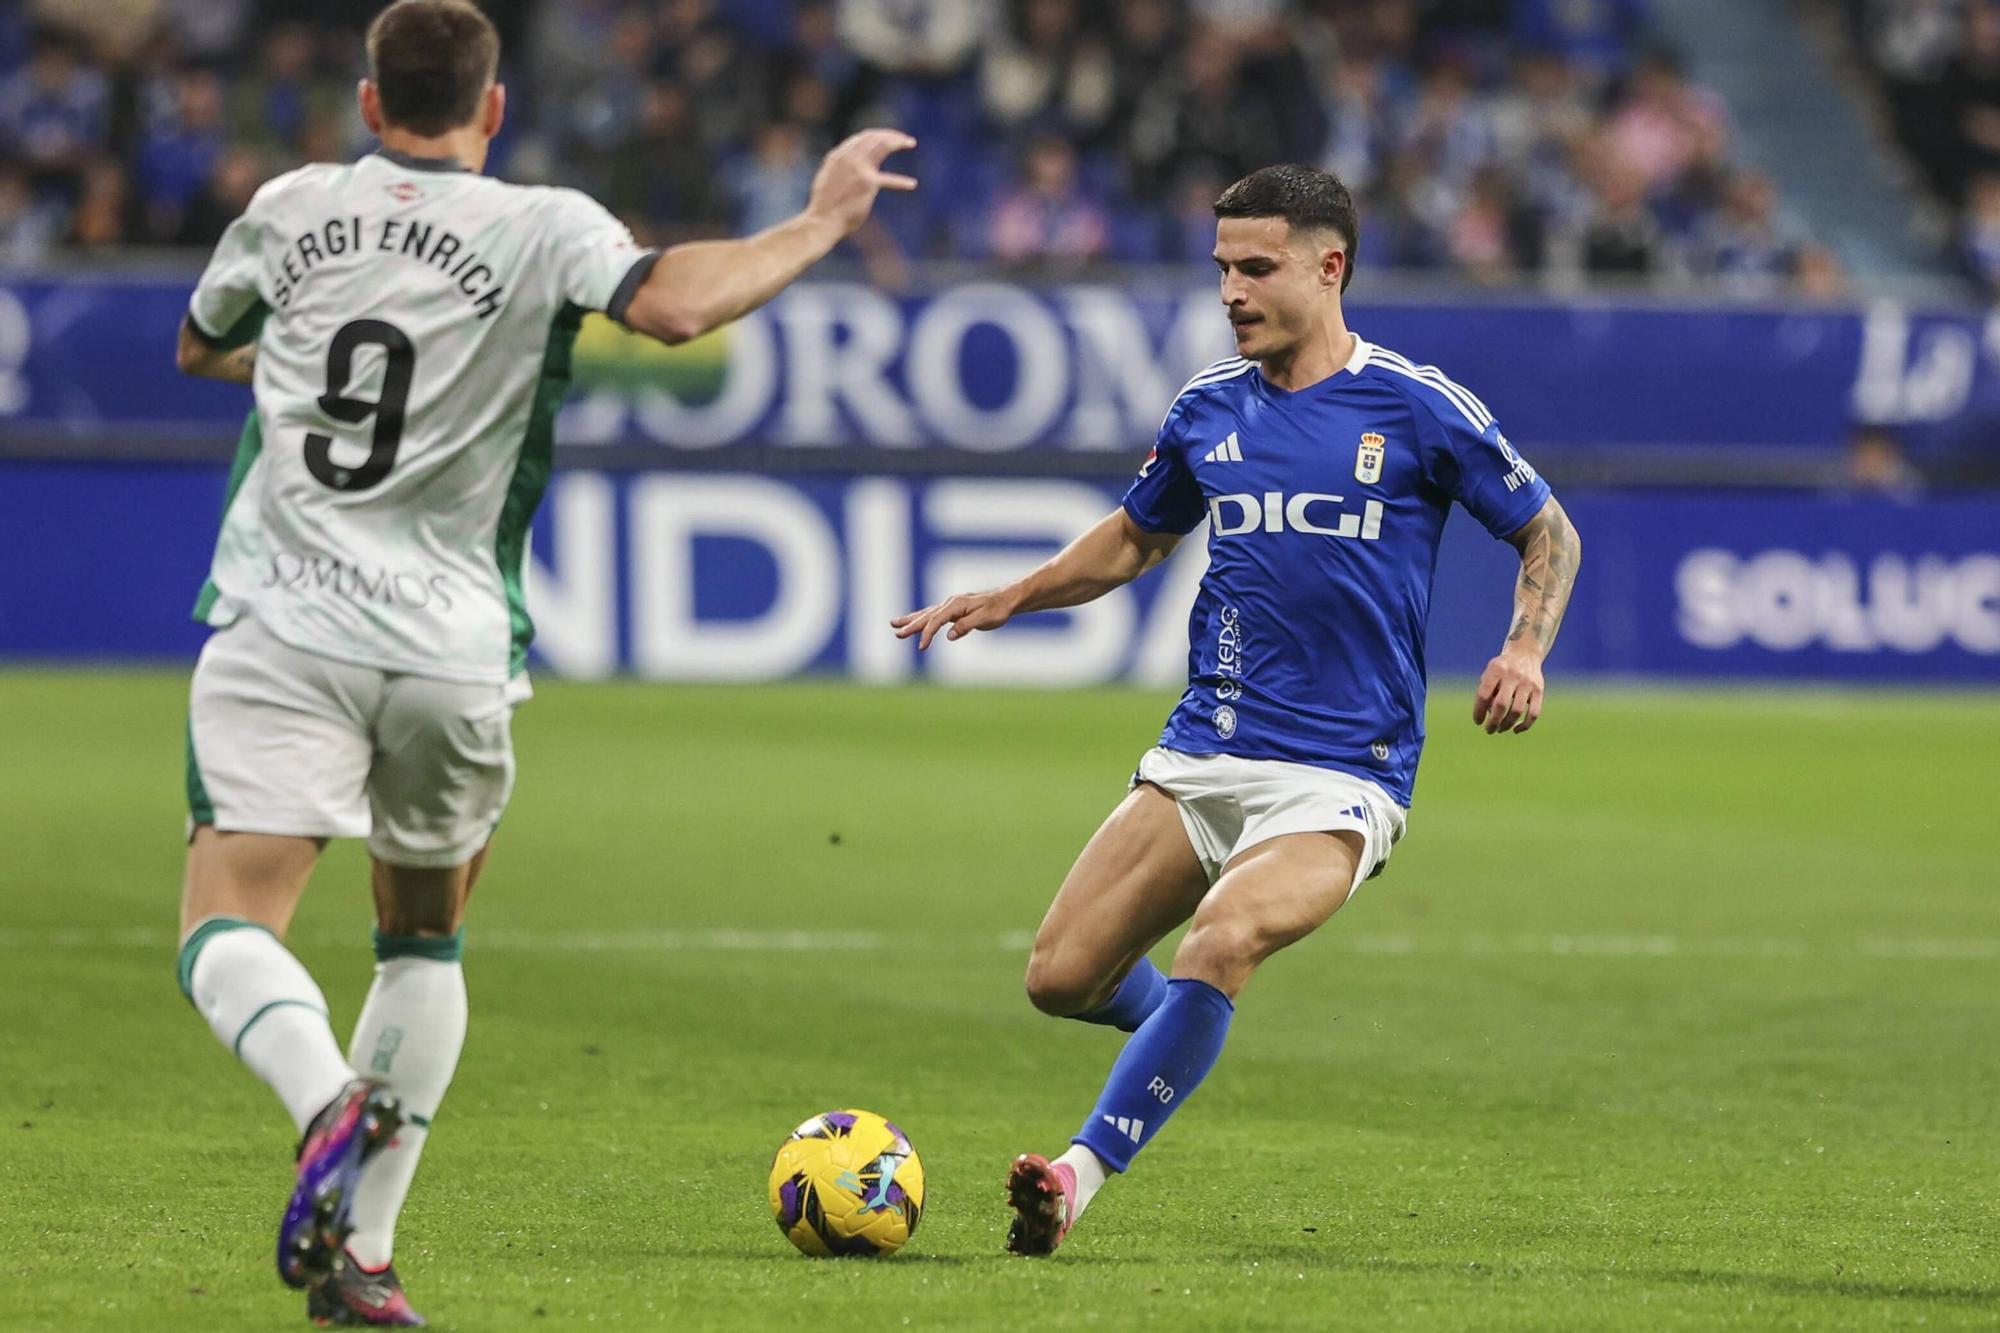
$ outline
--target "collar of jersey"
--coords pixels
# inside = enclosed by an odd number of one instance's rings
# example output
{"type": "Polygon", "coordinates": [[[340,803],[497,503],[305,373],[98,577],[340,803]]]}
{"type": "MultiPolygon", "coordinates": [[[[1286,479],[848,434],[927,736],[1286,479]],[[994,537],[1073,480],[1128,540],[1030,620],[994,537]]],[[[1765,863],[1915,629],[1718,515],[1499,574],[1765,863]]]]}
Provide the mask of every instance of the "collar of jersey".
{"type": "Polygon", "coordinates": [[[1357,334],[1355,338],[1355,349],[1346,362],[1328,377],[1296,390],[1288,390],[1272,384],[1264,375],[1260,364],[1254,370],[1257,381],[1266,392],[1279,399],[1311,395],[1359,374],[1369,361],[1371,346],[1357,334]]]}
{"type": "Polygon", "coordinates": [[[454,158],[446,157],[420,157],[384,147],[376,149],[374,154],[406,169],[433,172],[454,172],[469,173],[471,169],[454,158]]]}

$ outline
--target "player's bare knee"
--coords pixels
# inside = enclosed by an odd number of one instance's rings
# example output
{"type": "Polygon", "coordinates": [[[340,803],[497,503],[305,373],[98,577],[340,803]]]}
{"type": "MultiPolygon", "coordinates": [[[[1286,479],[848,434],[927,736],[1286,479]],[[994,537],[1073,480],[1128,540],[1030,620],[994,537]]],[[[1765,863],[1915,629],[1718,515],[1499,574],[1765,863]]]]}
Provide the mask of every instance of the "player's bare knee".
{"type": "Polygon", "coordinates": [[[1031,955],[1024,979],[1024,985],[1031,1003],[1040,1011],[1051,1016],[1067,1017],[1088,1011],[1100,1000],[1101,980],[1087,974],[1087,970],[1076,965],[1074,956],[1065,956],[1061,950],[1037,948],[1031,955]]]}
{"type": "Polygon", "coordinates": [[[1173,968],[1175,977],[1190,977],[1207,981],[1230,993],[1277,947],[1268,931],[1255,922],[1241,918],[1224,916],[1208,921],[1197,919],[1176,952],[1173,968]]]}

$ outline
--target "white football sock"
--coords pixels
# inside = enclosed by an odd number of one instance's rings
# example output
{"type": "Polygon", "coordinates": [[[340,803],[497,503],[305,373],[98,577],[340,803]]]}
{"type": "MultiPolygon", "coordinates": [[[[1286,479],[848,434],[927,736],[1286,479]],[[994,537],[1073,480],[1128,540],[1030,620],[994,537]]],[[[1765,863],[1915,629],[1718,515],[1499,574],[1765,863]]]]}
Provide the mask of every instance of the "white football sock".
{"type": "Polygon", "coordinates": [[[183,943],[180,964],[183,988],[217,1037],[280,1096],[300,1132],[354,1077],[329,1027],[325,997],[304,966],[265,928],[237,918],[215,917],[199,922],[183,943]]]}
{"type": "Polygon", "coordinates": [[[467,1029],[468,1005],[462,967],[457,960],[458,936],[441,939],[418,937],[377,937],[378,955],[383,957],[353,1036],[349,1057],[363,1076],[384,1079],[401,1100],[406,1123],[370,1166],[356,1187],[352,1215],[357,1226],[347,1246],[362,1268],[373,1271],[391,1261],[397,1219],[411,1187],[431,1121],[452,1079],[467,1029]],[[398,951],[404,944],[423,953],[398,951]]]}
{"type": "Polygon", "coordinates": [[[1082,1144],[1073,1144],[1054,1161],[1071,1166],[1075,1172],[1077,1185],[1073,1216],[1080,1217],[1084,1209],[1111,1174],[1094,1152],[1082,1144]]]}

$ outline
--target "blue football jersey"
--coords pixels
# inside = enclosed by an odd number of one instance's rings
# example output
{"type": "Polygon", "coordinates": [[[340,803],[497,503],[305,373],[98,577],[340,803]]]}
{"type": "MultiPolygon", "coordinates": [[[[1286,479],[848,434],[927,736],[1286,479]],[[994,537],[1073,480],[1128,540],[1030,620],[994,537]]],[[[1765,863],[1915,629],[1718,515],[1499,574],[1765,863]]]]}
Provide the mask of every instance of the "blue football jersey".
{"type": "Polygon", "coordinates": [[[1424,736],[1426,622],[1436,556],[1451,501],[1459,502],[1497,538],[1519,531],[1550,498],[1547,484],[1507,441],[1481,401],[1434,369],[1362,341],[1347,365],[1327,379],[1293,393],[1273,386],[1247,360],[1222,360],[1189,381],[1165,416],[1156,445],[1123,501],[1132,520],[1149,531],[1188,534],[1206,518],[1210,561],[1190,618],[1189,685],[1162,733],[1161,745],[1175,751],[1301,762],[1363,776],[1408,806],[1424,736]]]}

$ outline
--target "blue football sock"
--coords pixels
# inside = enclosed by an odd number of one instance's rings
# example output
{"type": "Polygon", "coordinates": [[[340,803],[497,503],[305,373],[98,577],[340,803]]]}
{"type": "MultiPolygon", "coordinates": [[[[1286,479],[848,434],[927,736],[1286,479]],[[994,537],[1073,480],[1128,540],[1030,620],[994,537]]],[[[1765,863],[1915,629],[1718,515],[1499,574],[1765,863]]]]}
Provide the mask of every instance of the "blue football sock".
{"type": "Polygon", "coordinates": [[[1167,983],[1167,998],[1129,1040],[1115,1063],[1092,1115],[1072,1141],[1090,1149],[1113,1171],[1125,1171],[1134,1155],[1155,1135],[1168,1116],[1191,1095],[1219,1057],[1233,1014],[1233,1003],[1215,987],[1194,978],[1176,978],[1167,983]]]}
{"type": "Polygon", "coordinates": [[[1094,1009],[1071,1016],[1080,1021],[1115,1027],[1128,1033],[1136,1031],[1164,1002],[1167,992],[1167,979],[1149,958],[1142,956],[1121,983],[1110,999],[1094,1009]]]}

